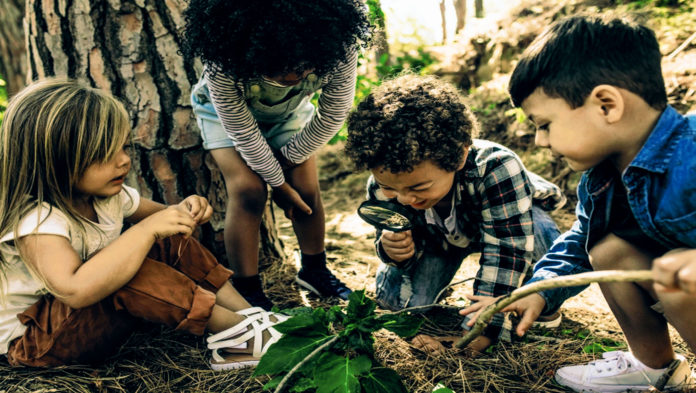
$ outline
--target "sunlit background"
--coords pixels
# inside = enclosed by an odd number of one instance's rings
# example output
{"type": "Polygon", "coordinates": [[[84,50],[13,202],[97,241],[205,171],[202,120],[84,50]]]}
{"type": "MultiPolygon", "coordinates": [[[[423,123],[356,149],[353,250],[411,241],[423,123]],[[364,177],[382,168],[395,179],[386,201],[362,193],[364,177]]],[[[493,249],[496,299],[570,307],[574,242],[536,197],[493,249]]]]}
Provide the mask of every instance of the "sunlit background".
{"type": "MultiPolygon", "coordinates": [[[[442,43],[442,20],[440,12],[440,0],[380,0],[386,19],[389,45],[397,49],[409,49],[422,45],[433,45],[442,43]]],[[[469,36],[495,27],[495,22],[506,15],[509,9],[518,5],[521,0],[507,0],[483,1],[484,11],[484,18],[474,18],[474,0],[468,0],[465,34],[469,36]]],[[[448,41],[453,38],[456,25],[456,16],[451,0],[445,0],[446,11],[447,31],[448,41]]]]}

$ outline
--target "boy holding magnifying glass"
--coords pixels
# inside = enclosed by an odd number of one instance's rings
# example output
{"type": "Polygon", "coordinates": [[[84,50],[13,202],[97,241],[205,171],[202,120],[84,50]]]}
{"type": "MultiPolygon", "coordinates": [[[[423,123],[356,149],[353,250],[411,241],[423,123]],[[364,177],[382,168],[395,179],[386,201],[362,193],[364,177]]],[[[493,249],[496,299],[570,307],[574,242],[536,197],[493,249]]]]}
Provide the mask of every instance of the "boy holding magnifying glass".
{"type": "MultiPolygon", "coordinates": [[[[384,83],[367,96],[349,116],[346,152],[359,169],[368,169],[373,173],[368,183],[368,202],[361,207],[361,212],[378,212],[383,224],[367,219],[377,227],[376,251],[382,262],[376,274],[376,296],[381,306],[393,310],[435,303],[437,294],[450,283],[465,257],[472,253],[481,253],[473,294],[467,296],[473,304],[462,312],[469,315],[522,285],[536,260],[541,257],[559,234],[559,230],[546,212],[561,206],[566,201],[558,187],[525,169],[518,156],[506,147],[489,141],[474,139],[478,132],[477,121],[454,87],[432,76],[406,75],[384,83]],[[412,221],[402,231],[388,230],[390,221],[412,221]],[[389,210],[399,211],[398,220],[390,219],[389,210]]],[[[480,352],[499,339],[509,340],[512,325],[505,315],[498,314],[482,336],[470,345],[470,349],[480,352]]],[[[418,348],[438,352],[443,348],[437,341],[425,336],[417,336],[413,343],[418,348]]],[[[548,316],[549,321],[560,322],[558,316],[548,316]]]]}

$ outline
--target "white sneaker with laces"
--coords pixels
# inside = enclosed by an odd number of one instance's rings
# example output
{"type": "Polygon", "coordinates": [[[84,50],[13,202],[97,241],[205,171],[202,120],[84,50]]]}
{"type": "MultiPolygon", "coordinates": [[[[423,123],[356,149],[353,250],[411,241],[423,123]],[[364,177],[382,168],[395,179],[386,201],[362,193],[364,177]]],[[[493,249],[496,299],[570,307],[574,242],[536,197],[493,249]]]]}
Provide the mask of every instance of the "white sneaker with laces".
{"type": "Polygon", "coordinates": [[[665,369],[652,369],[645,366],[629,352],[621,351],[603,352],[602,359],[596,360],[584,365],[569,366],[558,369],[555,375],[555,379],[560,385],[568,387],[577,392],[608,393],[612,392],[645,391],[654,387],[660,390],[682,389],[688,386],[695,386],[696,376],[694,376],[684,356],[677,354],[674,363],[665,369]],[[669,370],[673,370],[671,377],[667,374],[669,370]]]}

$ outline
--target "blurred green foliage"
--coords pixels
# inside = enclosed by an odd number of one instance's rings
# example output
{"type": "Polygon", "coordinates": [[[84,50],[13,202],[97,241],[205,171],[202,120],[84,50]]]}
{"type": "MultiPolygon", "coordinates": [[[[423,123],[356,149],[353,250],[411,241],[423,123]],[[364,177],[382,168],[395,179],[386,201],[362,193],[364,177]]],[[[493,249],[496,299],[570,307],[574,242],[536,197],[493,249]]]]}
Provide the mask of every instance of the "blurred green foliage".
{"type": "MultiPolygon", "coordinates": [[[[380,84],[383,79],[388,79],[407,71],[415,73],[424,74],[428,73],[428,67],[437,61],[431,54],[427,53],[422,46],[404,54],[395,56],[388,53],[383,54],[377,61],[377,64],[372,68],[368,66],[371,53],[361,53],[358,60],[358,69],[365,72],[358,74],[356,84],[356,90],[353,107],[360,102],[370,93],[372,89],[380,84]]],[[[385,17],[379,0],[367,0],[366,3],[369,9],[369,14],[371,22],[379,29],[385,29],[384,23],[385,17]]],[[[347,139],[347,126],[344,124],[340,131],[332,138],[329,144],[333,144],[347,139]]],[[[318,96],[316,93],[312,100],[313,104],[317,104],[318,96]]]]}
{"type": "Polygon", "coordinates": [[[380,0],[367,0],[366,3],[368,7],[368,12],[370,20],[377,28],[381,29],[385,29],[385,15],[381,7],[380,0]]]}
{"type": "Polygon", "coordinates": [[[637,9],[657,7],[670,7],[674,8],[686,5],[689,1],[679,0],[618,0],[617,3],[622,4],[628,5],[632,9],[637,9]]]}

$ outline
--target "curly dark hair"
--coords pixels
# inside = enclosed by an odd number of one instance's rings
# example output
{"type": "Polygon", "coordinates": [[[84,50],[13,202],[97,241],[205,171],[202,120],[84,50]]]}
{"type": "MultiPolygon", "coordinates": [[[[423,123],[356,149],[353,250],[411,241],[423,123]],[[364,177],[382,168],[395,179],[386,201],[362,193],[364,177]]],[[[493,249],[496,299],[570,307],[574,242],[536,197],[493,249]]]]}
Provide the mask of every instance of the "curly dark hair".
{"type": "Polygon", "coordinates": [[[185,23],[182,51],[188,57],[199,56],[205,65],[212,65],[213,72],[219,72],[238,80],[247,80],[258,77],[283,75],[293,72],[300,73],[309,69],[319,76],[325,75],[336,67],[337,63],[347,58],[350,53],[360,47],[367,48],[373,31],[364,4],[359,0],[191,0],[184,13],[185,23]]]}
{"type": "Polygon", "coordinates": [[[477,135],[479,126],[473,114],[464,102],[458,90],[453,86],[433,76],[404,75],[395,79],[384,82],[367,96],[347,118],[348,134],[345,152],[359,169],[373,169],[382,167],[394,173],[409,172],[417,165],[426,160],[431,160],[442,169],[448,171],[455,171],[462,162],[463,147],[472,145],[472,138],[477,135]]]}

